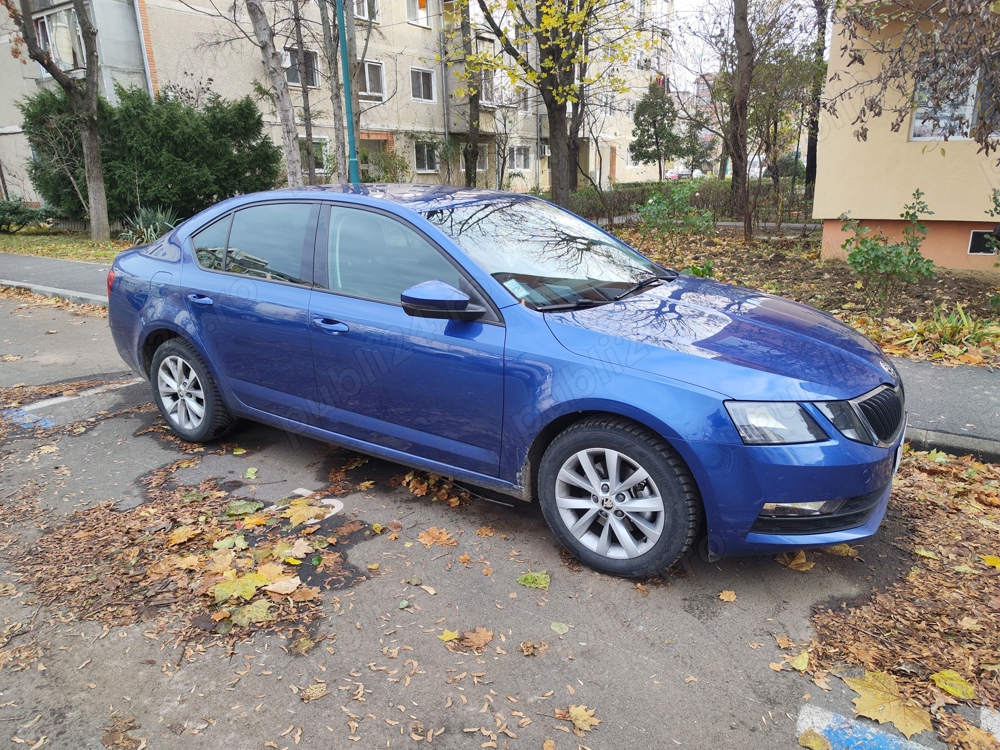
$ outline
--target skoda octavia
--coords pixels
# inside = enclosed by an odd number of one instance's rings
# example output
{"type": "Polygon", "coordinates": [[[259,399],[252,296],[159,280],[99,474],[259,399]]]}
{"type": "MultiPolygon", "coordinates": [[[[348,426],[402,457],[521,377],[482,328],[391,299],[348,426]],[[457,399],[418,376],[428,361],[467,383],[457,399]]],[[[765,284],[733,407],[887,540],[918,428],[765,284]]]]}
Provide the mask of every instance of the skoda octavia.
{"type": "Polygon", "coordinates": [[[905,426],[904,392],[898,374],[872,342],[824,313],[780,298],[672,271],[655,264],[604,231],[547,202],[521,195],[450,187],[404,185],[279,191],[233,198],[205,210],[152,244],[120,253],[108,278],[110,324],[121,357],[152,384],[152,396],[171,429],[188,442],[214,440],[243,417],[539,503],[551,530],[572,554],[595,569],[620,576],[649,576],[679,560],[703,528],[710,556],[762,553],[851,541],[874,534],[885,512],[905,426]]]}

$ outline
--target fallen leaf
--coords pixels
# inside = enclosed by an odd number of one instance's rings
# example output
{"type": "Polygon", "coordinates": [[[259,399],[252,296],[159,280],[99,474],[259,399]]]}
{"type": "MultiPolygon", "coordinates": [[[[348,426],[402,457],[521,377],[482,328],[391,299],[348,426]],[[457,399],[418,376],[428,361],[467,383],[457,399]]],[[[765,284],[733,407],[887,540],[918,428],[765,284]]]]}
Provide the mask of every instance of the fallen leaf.
{"type": "Polygon", "coordinates": [[[218,604],[234,597],[238,597],[248,600],[253,597],[257,589],[269,584],[268,580],[263,576],[257,573],[250,573],[243,576],[232,578],[227,578],[212,587],[218,604]]]}
{"type": "Polygon", "coordinates": [[[200,530],[192,526],[185,525],[177,528],[170,535],[168,541],[168,546],[174,546],[179,545],[192,538],[201,534],[200,530]]]}
{"type": "Polygon", "coordinates": [[[798,742],[800,746],[809,750],[831,750],[832,746],[823,736],[817,733],[814,729],[810,728],[798,737],[798,742]]]}
{"type": "Polygon", "coordinates": [[[776,643],[780,649],[787,649],[792,648],[794,644],[787,635],[781,634],[773,634],[776,643]]]}
{"type": "Polygon", "coordinates": [[[243,476],[244,479],[248,479],[253,480],[257,478],[258,473],[258,469],[255,467],[248,467],[243,476]]]}
{"type": "Polygon", "coordinates": [[[325,683],[314,683],[299,692],[299,698],[305,703],[315,700],[328,695],[330,691],[325,683]]]}
{"type": "Polygon", "coordinates": [[[234,623],[242,627],[246,627],[252,623],[259,623],[276,619],[275,615],[270,613],[271,604],[263,600],[259,600],[240,608],[234,611],[231,618],[234,623]]]}
{"type": "Polygon", "coordinates": [[[554,632],[560,635],[565,635],[569,631],[569,627],[567,624],[560,622],[554,622],[549,626],[554,632]]]}
{"type": "Polygon", "coordinates": [[[770,669],[777,672],[783,671],[783,665],[772,661],[769,665],[770,669]]]}
{"type": "Polygon", "coordinates": [[[540,572],[529,572],[518,577],[517,582],[523,586],[548,591],[550,580],[550,576],[544,571],[540,572]]]}
{"type": "Polygon", "coordinates": [[[963,700],[970,700],[974,699],[976,694],[974,687],[965,680],[956,672],[949,669],[945,669],[931,675],[931,678],[936,685],[953,696],[963,700]]]}
{"type": "Polygon", "coordinates": [[[804,651],[790,661],[790,666],[797,671],[802,672],[808,668],[809,664],[809,655],[808,651],[804,651]]]}
{"type": "Polygon", "coordinates": [[[243,455],[247,452],[245,448],[239,447],[237,447],[233,449],[232,454],[235,456],[243,455]]]}
{"type": "Polygon", "coordinates": [[[461,641],[462,645],[475,651],[480,652],[493,640],[493,632],[479,626],[474,631],[465,633],[461,641]]]}
{"type": "Polygon", "coordinates": [[[550,739],[546,739],[543,744],[542,750],[557,750],[556,745],[554,741],[550,739]]]}
{"type": "Polygon", "coordinates": [[[1000,557],[992,555],[985,555],[980,558],[986,564],[996,568],[1000,569],[1000,557]]]}
{"type": "Polygon", "coordinates": [[[284,578],[263,587],[265,591],[281,595],[287,595],[293,593],[301,584],[301,579],[297,576],[284,578]]]}
{"type": "Polygon", "coordinates": [[[225,510],[225,514],[231,517],[244,515],[248,515],[263,508],[264,504],[256,501],[242,500],[234,500],[229,503],[225,510]]]}
{"type": "Polygon", "coordinates": [[[723,590],[718,595],[719,599],[725,602],[735,602],[737,597],[735,592],[730,590],[723,590]]]}
{"type": "Polygon", "coordinates": [[[800,572],[805,572],[813,568],[815,563],[807,560],[806,554],[804,550],[799,550],[793,553],[783,553],[775,556],[776,561],[784,566],[800,572]]]}
{"type": "Polygon", "coordinates": [[[444,529],[435,527],[431,527],[418,535],[417,538],[427,549],[436,544],[440,546],[447,547],[457,546],[457,540],[454,539],[451,534],[444,529]]]}
{"type": "Polygon", "coordinates": [[[822,552],[839,556],[855,558],[860,554],[857,549],[845,543],[834,545],[822,548],[822,552]]]}
{"type": "Polygon", "coordinates": [[[923,548],[916,548],[914,551],[915,554],[922,557],[930,559],[938,559],[938,555],[934,552],[923,548]]]}
{"type": "Polygon", "coordinates": [[[454,631],[444,630],[443,633],[438,636],[439,639],[444,642],[448,642],[453,641],[459,638],[459,634],[458,631],[454,631]]]}
{"type": "Polygon", "coordinates": [[[487,525],[479,528],[475,530],[476,535],[480,537],[486,538],[494,536],[496,532],[495,528],[487,525]]]}
{"type": "Polygon", "coordinates": [[[890,722],[908,739],[915,734],[932,729],[931,716],[927,711],[902,697],[895,679],[889,674],[881,672],[870,672],[866,670],[862,678],[843,677],[844,681],[860,696],[853,699],[856,714],[876,720],[880,723],[890,722]]]}
{"type": "Polygon", "coordinates": [[[319,520],[326,517],[330,510],[327,506],[322,507],[310,505],[308,500],[303,498],[298,500],[291,501],[288,508],[281,513],[282,517],[289,519],[293,528],[313,520],[319,520]]]}
{"type": "Polygon", "coordinates": [[[569,718],[572,722],[575,728],[581,732],[586,732],[590,731],[602,721],[594,717],[595,709],[589,709],[584,705],[575,706],[571,705],[568,709],[569,718]]]}

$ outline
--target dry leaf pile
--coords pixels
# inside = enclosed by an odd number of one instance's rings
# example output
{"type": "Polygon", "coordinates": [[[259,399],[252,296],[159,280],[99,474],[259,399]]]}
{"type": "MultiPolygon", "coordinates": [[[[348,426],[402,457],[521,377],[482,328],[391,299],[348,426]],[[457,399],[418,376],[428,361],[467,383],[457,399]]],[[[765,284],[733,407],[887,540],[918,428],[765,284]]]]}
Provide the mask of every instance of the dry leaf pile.
{"type": "Polygon", "coordinates": [[[863,667],[870,673],[887,675],[896,688],[887,687],[888,681],[883,678],[881,692],[897,688],[900,703],[930,712],[938,735],[956,744],[960,733],[969,731],[966,721],[945,707],[963,700],[994,707],[1000,705],[1000,466],[934,452],[906,454],[895,484],[889,511],[904,521],[910,530],[900,544],[913,552],[912,565],[906,577],[855,608],[824,609],[812,618],[819,636],[811,651],[811,673],[824,673],[844,664],[863,667]]]}
{"type": "Polygon", "coordinates": [[[49,297],[23,289],[8,287],[0,287],[0,299],[26,304],[30,308],[49,308],[67,310],[78,316],[101,318],[107,318],[107,308],[102,305],[73,303],[59,298],[49,297]]]}
{"type": "Polygon", "coordinates": [[[435,501],[443,501],[450,507],[457,507],[464,502],[469,502],[470,495],[467,491],[456,486],[449,480],[439,475],[420,471],[411,471],[396,482],[402,484],[413,494],[419,497],[429,496],[435,501]]]}
{"type": "Polygon", "coordinates": [[[175,471],[200,460],[188,457],[144,477],[148,501],[134,510],[119,511],[112,500],[73,514],[65,524],[43,533],[29,554],[15,561],[24,583],[34,589],[38,602],[63,616],[115,625],[152,621],[161,632],[175,633],[187,640],[241,634],[254,625],[283,630],[287,635],[302,634],[322,615],[321,590],[348,586],[360,575],[344,562],[343,553],[366,528],[361,522],[326,517],[330,509],[314,497],[293,499],[268,509],[261,502],[231,496],[209,478],[196,487],[179,485],[173,478],[175,471]]]}

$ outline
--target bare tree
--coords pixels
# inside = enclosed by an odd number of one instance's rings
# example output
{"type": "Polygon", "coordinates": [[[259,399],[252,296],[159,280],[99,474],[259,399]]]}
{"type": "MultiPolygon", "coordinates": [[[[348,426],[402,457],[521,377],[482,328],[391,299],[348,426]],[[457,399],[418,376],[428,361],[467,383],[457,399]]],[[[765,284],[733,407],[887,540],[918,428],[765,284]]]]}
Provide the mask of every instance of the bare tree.
{"type": "Polygon", "coordinates": [[[309,70],[307,51],[304,43],[303,20],[301,10],[301,0],[291,0],[292,16],[292,26],[295,36],[298,80],[301,88],[302,106],[302,119],[305,136],[305,142],[304,146],[307,164],[306,175],[308,185],[316,185],[316,161],[312,127],[312,113],[310,103],[310,89],[312,74],[318,74],[316,70],[309,70]]]}
{"type": "Polygon", "coordinates": [[[816,33],[813,49],[814,70],[811,97],[808,107],[807,124],[807,147],[805,180],[806,200],[811,200],[814,194],[817,171],[817,157],[819,126],[819,119],[824,82],[827,68],[825,60],[827,26],[831,0],[811,0],[816,16],[816,33]]]}
{"type": "MultiPolygon", "coordinates": [[[[331,9],[335,12],[335,0],[319,0],[318,4],[320,12],[324,54],[329,72],[329,87],[334,127],[334,164],[330,170],[333,182],[338,183],[343,181],[347,166],[346,137],[344,122],[344,108],[343,93],[340,75],[341,67],[339,56],[339,46],[341,39],[340,29],[331,18],[331,9]]],[[[373,13],[374,0],[368,0],[373,13]]]]}
{"type": "Polygon", "coordinates": [[[36,34],[29,0],[20,0],[19,7],[14,5],[14,0],[0,0],[16,26],[30,59],[37,61],[65,92],[78,127],[83,151],[88,199],[87,204],[92,239],[102,241],[110,240],[110,229],[102,163],[98,116],[99,76],[99,60],[97,46],[97,30],[84,0],[73,0],[72,4],[84,43],[85,61],[85,75],[82,81],[67,74],[49,52],[41,46],[36,34]]]}

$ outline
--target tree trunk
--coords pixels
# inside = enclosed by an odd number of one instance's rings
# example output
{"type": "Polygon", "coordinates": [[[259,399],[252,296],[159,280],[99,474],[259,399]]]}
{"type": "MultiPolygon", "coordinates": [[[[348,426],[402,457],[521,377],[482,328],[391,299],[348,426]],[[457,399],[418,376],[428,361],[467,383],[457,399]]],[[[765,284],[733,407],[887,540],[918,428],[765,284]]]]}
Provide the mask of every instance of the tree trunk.
{"type": "Polygon", "coordinates": [[[98,241],[106,241],[110,239],[110,227],[103,172],[103,165],[100,150],[100,142],[97,115],[81,115],[79,118],[81,122],[80,133],[83,150],[87,188],[91,239],[98,241]]]}
{"type": "Polygon", "coordinates": [[[293,24],[297,49],[297,66],[301,90],[302,104],[302,117],[305,136],[305,143],[307,180],[309,185],[316,185],[316,163],[312,131],[311,110],[310,106],[308,68],[302,28],[301,6],[299,0],[292,0],[293,24]]]}
{"type": "Polygon", "coordinates": [[[755,49],[749,26],[748,9],[748,0],[734,0],[734,39],[736,50],[736,62],[732,95],[730,101],[730,121],[732,138],[730,143],[733,177],[733,215],[744,218],[744,239],[751,240],[753,231],[752,218],[749,210],[748,187],[748,105],[753,72],[755,49]]]}
{"type": "Polygon", "coordinates": [[[816,12],[816,39],[814,45],[814,61],[817,68],[813,82],[810,101],[808,106],[807,129],[807,148],[805,178],[805,196],[807,202],[812,201],[814,195],[817,172],[817,156],[820,108],[826,68],[825,63],[827,17],[829,6],[829,0],[813,0],[813,5],[816,12]]]}
{"type": "Polygon", "coordinates": [[[302,176],[300,151],[294,110],[280,56],[274,45],[274,35],[262,4],[261,0],[245,0],[245,4],[252,23],[263,63],[273,90],[281,128],[282,141],[285,157],[288,187],[301,187],[303,183],[302,176]]]}
{"type": "Polygon", "coordinates": [[[571,164],[569,160],[569,149],[567,125],[567,107],[566,102],[557,102],[553,95],[543,92],[543,98],[546,109],[549,125],[551,200],[557,205],[567,207],[569,203],[569,182],[568,175],[571,166],[573,173],[578,170],[577,164],[571,164]]]}
{"type": "Polygon", "coordinates": [[[331,20],[329,4],[332,0],[319,0],[319,6],[323,35],[324,53],[330,74],[330,96],[334,129],[334,151],[333,156],[335,163],[330,169],[331,180],[335,185],[346,181],[345,177],[347,164],[344,112],[340,74],[341,68],[338,54],[340,37],[339,30],[331,20]]]}
{"type": "Polygon", "coordinates": [[[727,139],[724,138],[719,159],[718,174],[718,180],[725,180],[729,163],[729,151],[727,143],[727,139]]]}
{"type": "MultiPolygon", "coordinates": [[[[364,79],[363,60],[359,60],[356,39],[356,19],[354,2],[346,0],[344,6],[346,28],[342,37],[346,37],[348,56],[348,67],[351,73],[351,83],[350,88],[352,101],[353,125],[356,152],[360,153],[361,112],[359,92],[359,82],[364,79]]],[[[365,47],[367,50],[367,41],[371,31],[371,21],[366,28],[366,40],[365,47]]],[[[383,80],[382,84],[385,89],[385,81],[383,80]]]]}
{"type": "MultiPolygon", "coordinates": [[[[480,92],[482,85],[481,78],[468,94],[468,126],[467,141],[463,151],[465,175],[465,186],[475,188],[477,184],[477,170],[479,154],[480,120],[480,92]]],[[[473,53],[473,41],[471,27],[471,16],[468,2],[461,2],[461,31],[463,51],[467,60],[473,53]]],[[[442,81],[442,91],[445,85],[442,81]]]]}

